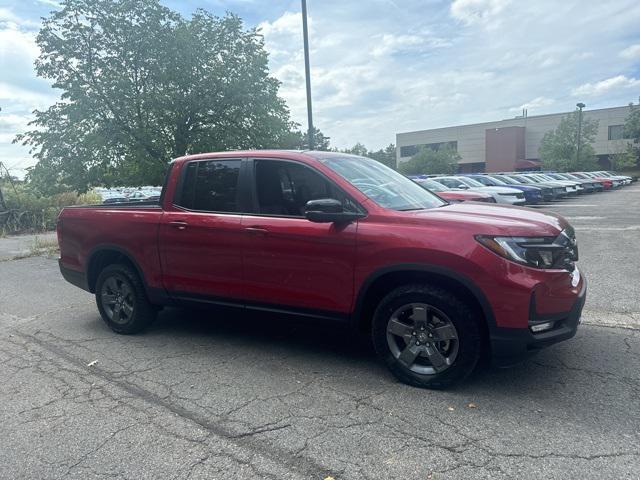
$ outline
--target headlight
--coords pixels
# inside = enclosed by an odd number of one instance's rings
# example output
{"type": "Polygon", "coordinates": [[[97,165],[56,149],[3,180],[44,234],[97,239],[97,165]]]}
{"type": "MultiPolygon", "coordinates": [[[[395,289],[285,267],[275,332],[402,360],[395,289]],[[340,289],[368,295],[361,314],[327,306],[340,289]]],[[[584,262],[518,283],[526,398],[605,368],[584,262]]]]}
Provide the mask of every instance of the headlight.
{"type": "Polygon", "coordinates": [[[557,237],[519,237],[487,236],[479,235],[475,237],[477,241],[490,250],[502,257],[515,262],[536,268],[547,269],[566,269],[572,271],[574,267],[573,262],[579,258],[575,239],[569,237],[569,234],[564,231],[557,237]]]}

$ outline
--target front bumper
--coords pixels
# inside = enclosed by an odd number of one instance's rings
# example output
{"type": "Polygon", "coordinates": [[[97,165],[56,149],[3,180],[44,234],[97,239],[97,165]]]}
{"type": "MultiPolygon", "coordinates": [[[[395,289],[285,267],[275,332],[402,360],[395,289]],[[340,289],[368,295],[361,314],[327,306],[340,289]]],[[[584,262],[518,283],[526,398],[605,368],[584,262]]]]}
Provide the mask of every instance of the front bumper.
{"type": "Polygon", "coordinates": [[[544,348],[559,342],[572,338],[576,333],[586,298],[587,283],[583,276],[582,287],[570,311],[551,315],[547,314],[540,316],[535,313],[535,308],[530,308],[529,325],[533,325],[543,322],[554,321],[554,328],[540,333],[533,333],[527,328],[514,328],[494,327],[490,329],[490,338],[492,361],[494,365],[503,367],[513,365],[544,348]]]}

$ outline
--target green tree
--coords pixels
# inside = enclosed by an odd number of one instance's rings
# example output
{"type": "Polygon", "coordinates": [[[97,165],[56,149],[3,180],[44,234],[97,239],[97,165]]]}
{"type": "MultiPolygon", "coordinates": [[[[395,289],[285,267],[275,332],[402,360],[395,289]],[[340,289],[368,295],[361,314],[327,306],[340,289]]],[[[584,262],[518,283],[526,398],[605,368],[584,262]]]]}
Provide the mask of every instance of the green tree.
{"type": "MultiPolygon", "coordinates": [[[[626,139],[630,139],[634,142],[628,144],[627,150],[634,153],[636,164],[640,155],[640,104],[636,105],[630,102],[629,107],[630,111],[625,120],[624,131],[623,137],[626,139]]],[[[632,167],[633,165],[627,165],[632,167]]]]}
{"type": "Polygon", "coordinates": [[[376,151],[369,151],[369,157],[378,161],[382,163],[391,168],[396,169],[396,148],[394,144],[390,144],[383,149],[376,151]]]}
{"type": "Polygon", "coordinates": [[[578,151],[577,146],[578,134],[579,111],[577,110],[562,118],[556,130],[549,131],[544,135],[539,149],[539,156],[544,169],[553,170],[562,172],[571,171],[594,170],[597,166],[595,152],[591,144],[593,143],[598,130],[598,121],[586,118],[583,113],[580,140],[580,159],[577,155],[578,151]]]}
{"type": "MultiPolygon", "coordinates": [[[[640,144],[640,108],[640,104],[636,105],[630,102],[629,107],[629,113],[625,120],[624,131],[623,137],[626,139],[632,139],[636,144],[640,144]]],[[[640,149],[640,145],[636,146],[640,149]]]]}
{"type": "Polygon", "coordinates": [[[36,111],[31,130],[19,135],[15,141],[27,144],[38,161],[27,178],[43,192],[70,190],[84,191],[92,185],[124,185],[160,184],[169,160],[188,153],[233,149],[278,147],[288,139],[293,126],[285,102],[278,97],[279,81],[269,76],[267,55],[262,36],[254,29],[245,29],[241,18],[229,13],[220,18],[198,9],[188,20],[161,5],[158,0],[64,0],[62,8],[45,19],[37,38],[41,53],[36,62],[37,75],[53,81],[53,86],[62,91],[61,100],[44,111],[36,111]]]}
{"type": "Polygon", "coordinates": [[[624,141],[620,141],[615,147],[615,152],[609,155],[609,159],[612,170],[621,170],[631,168],[637,165],[638,155],[632,145],[624,141]]]}
{"type": "MultiPolygon", "coordinates": [[[[309,149],[308,135],[307,131],[301,131],[297,129],[296,130],[292,130],[281,139],[278,146],[280,148],[286,149],[307,150],[309,149]]],[[[325,137],[321,131],[315,127],[313,128],[314,146],[314,150],[326,151],[330,150],[330,141],[329,137],[325,137]]]]}
{"type": "Polygon", "coordinates": [[[369,150],[362,143],[358,142],[352,147],[346,149],[340,150],[340,152],[372,158],[392,168],[396,169],[396,149],[394,144],[390,144],[386,147],[377,151],[369,150]]]}
{"type": "Polygon", "coordinates": [[[458,167],[458,162],[461,158],[457,151],[451,147],[441,148],[436,150],[429,147],[422,147],[418,153],[411,157],[411,159],[400,164],[398,168],[400,172],[408,175],[427,174],[451,174],[456,172],[458,167]]]}

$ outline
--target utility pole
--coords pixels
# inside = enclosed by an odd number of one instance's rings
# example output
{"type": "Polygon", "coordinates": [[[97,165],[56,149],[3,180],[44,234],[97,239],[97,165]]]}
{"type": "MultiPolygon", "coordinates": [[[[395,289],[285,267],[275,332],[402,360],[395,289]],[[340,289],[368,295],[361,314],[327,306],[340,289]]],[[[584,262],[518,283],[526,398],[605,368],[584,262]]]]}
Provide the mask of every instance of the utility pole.
{"type": "Polygon", "coordinates": [[[306,0],[301,0],[302,6],[303,35],[304,49],[305,72],[306,76],[306,94],[308,118],[308,143],[310,151],[314,149],[313,121],[312,114],[312,105],[311,92],[310,73],[309,50],[307,18],[307,9],[306,0]]]}
{"type": "Polygon", "coordinates": [[[576,104],[579,110],[578,122],[577,141],[577,157],[576,161],[579,166],[580,158],[581,135],[582,114],[582,110],[585,106],[585,104],[581,102],[576,104]]]}

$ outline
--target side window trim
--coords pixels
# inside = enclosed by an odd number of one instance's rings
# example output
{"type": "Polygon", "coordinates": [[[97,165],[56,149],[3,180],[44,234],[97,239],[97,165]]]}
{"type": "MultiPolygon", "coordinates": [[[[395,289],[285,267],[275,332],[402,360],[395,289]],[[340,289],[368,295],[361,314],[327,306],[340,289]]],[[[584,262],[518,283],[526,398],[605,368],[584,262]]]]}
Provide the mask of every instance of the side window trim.
{"type": "Polygon", "coordinates": [[[246,199],[242,199],[242,187],[246,180],[246,173],[243,175],[247,161],[246,157],[228,157],[214,158],[216,157],[186,161],[182,166],[180,174],[172,202],[173,207],[187,212],[202,213],[208,213],[226,215],[243,215],[246,208],[240,208],[247,206],[246,199]],[[204,210],[189,208],[179,204],[183,201],[184,184],[189,165],[196,164],[196,177],[201,164],[210,161],[240,161],[239,173],[236,185],[237,192],[236,195],[238,207],[238,212],[204,210]]]}
{"type": "Polygon", "coordinates": [[[349,194],[321,171],[300,161],[273,157],[252,157],[247,159],[246,175],[251,196],[251,201],[247,204],[251,206],[251,210],[246,213],[252,216],[285,218],[298,219],[307,219],[303,216],[299,215],[269,214],[260,212],[258,200],[256,178],[256,166],[258,161],[275,161],[297,165],[304,167],[319,175],[329,183],[334,188],[340,192],[353,203],[358,211],[364,214],[368,214],[367,210],[349,194]]]}

